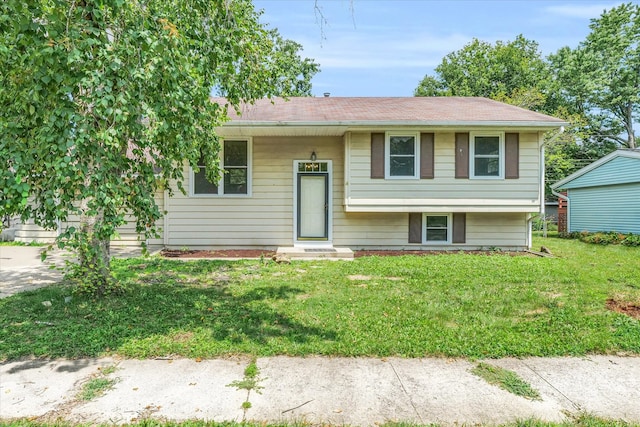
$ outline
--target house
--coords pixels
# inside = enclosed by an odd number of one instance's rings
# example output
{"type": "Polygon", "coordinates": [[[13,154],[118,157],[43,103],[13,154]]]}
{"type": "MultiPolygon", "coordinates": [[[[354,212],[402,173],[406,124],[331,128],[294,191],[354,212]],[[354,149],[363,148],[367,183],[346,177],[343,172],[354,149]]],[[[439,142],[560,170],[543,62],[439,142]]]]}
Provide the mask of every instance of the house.
{"type": "MultiPolygon", "coordinates": [[[[336,248],[365,249],[410,249],[443,250],[500,248],[504,250],[523,250],[531,247],[531,217],[541,211],[544,199],[543,135],[567,125],[562,120],[484,98],[455,97],[355,98],[328,97],[259,100],[254,104],[243,105],[238,112],[230,112],[230,120],[217,130],[222,140],[220,163],[225,172],[218,183],[207,182],[204,169],[194,171],[187,164],[184,169],[186,194],[176,191],[171,199],[165,196],[157,201],[167,213],[162,224],[162,238],[158,242],[169,248],[299,248],[313,252],[332,251],[336,248]]],[[[226,103],[223,98],[213,98],[211,102],[226,103]]]]}
{"type": "Polygon", "coordinates": [[[554,194],[567,201],[567,231],[571,232],[590,231],[588,232],[607,231],[640,234],[640,150],[617,150],[592,163],[553,185],[554,194]],[[566,191],[566,196],[556,193],[560,190],[566,191]]]}

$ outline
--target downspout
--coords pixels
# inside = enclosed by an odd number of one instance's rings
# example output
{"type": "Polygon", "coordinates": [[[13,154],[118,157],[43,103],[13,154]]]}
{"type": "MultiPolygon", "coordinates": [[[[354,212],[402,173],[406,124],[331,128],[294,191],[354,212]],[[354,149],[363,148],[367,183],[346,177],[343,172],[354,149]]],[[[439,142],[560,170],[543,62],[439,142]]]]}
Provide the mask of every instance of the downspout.
{"type": "Polygon", "coordinates": [[[560,135],[564,133],[565,127],[561,126],[556,134],[547,141],[540,145],[540,204],[541,202],[540,211],[540,216],[542,220],[543,226],[543,237],[547,238],[547,226],[545,216],[546,216],[545,197],[545,144],[550,143],[556,140],[560,135]]]}

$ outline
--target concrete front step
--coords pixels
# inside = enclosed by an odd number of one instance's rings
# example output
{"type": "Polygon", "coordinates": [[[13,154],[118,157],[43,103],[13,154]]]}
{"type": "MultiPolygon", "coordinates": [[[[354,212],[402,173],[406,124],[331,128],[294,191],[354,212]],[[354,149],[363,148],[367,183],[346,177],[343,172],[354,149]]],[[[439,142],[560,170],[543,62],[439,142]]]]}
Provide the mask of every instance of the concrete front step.
{"type": "Polygon", "coordinates": [[[293,260],[314,259],[332,259],[353,260],[354,256],[353,251],[348,248],[339,248],[335,247],[317,248],[286,247],[285,247],[279,247],[277,250],[277,255],[283,255],[293,260]]]}

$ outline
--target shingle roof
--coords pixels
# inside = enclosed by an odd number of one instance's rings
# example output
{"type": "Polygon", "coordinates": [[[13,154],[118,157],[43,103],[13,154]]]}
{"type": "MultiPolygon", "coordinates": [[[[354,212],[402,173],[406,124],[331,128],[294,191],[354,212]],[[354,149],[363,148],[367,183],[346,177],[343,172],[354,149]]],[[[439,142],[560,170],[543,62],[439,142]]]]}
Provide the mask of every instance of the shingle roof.
{"type": "MultiPolygon", "coordinates": [[[[477,124],[488,123],[504,123],[536,125],[552,127],[558,127],[567,124],[563,120],[485,98],[473,97],[302,97],[286,100],[280,98],[272,99],[260,99],[254,104],[246,104],[241,107],[241,116],[230,113],[231,125],[258,123],[287,123],[291,124],[302,123],[327,124],[372,123],[423,124],[473,123],[477,124]]],[[[212,101],[222,104],[226,102],[223,98],[213,98],[212,101]]]]}

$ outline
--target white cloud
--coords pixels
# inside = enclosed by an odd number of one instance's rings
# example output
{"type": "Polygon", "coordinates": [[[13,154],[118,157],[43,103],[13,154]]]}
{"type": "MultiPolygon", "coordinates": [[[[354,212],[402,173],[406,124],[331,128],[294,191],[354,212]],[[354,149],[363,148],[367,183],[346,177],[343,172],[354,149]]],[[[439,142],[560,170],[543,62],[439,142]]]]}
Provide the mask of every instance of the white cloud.
{"type": "Polygon", "coordinates": [[[596,18],[600,16],[605,9],[609,10],[621,4],[621,3],[600,4],[594,4],[574,3],[562,5],[556,5],[545,8],[547,12],[557,15],[576,18],[596,18]]]}

